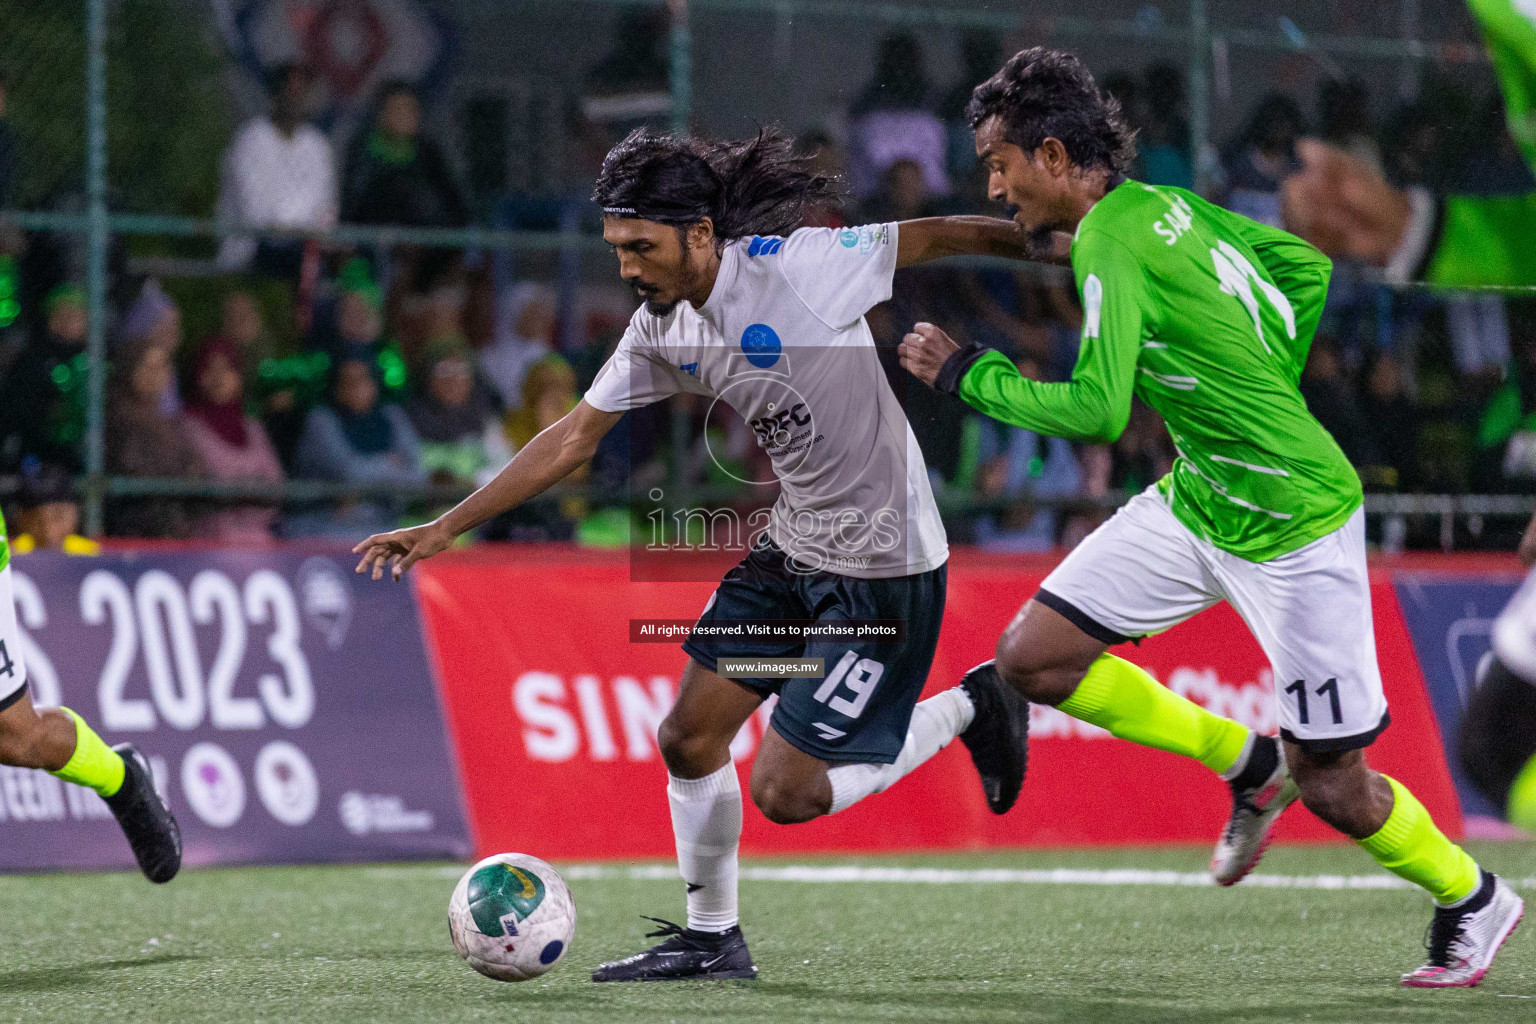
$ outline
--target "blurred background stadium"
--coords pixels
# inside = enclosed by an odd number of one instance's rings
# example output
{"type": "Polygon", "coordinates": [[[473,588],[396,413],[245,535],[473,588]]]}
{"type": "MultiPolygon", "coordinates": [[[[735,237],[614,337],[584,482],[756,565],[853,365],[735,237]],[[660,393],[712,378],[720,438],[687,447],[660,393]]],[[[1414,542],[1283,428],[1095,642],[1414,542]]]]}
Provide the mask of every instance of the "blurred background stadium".
{"type": "MultiPolygon", "coordinates": [[[[637,617],[692,619],[734,554],[681,582],[651,583],[627,550],[667,510],[763,507],[767,459],[740,418],[684,395],[627,415],[577,476],[389,586],[354,577],[345,549],[372,531],[424,520],[463,496],[580,399],[634,312],[588,193],[607,148],[638,124],[736,137],[775,123],[847,183],[847,203],[817,211],[823,225],[990,211],[961,109],[973,86],[1019,48],[1042,43],[1079,52],[1138,129],[1137,179],[1188,187],[1255,219],[1276,224],[1299,138],[1325,138],[1401,185],[1458,195],[1536,195],[1536,182],[1507,131],[1489,53],[1462,0],[1031,0],[0,0],[0,483],[33,698],[80,708],[110,740],[138,743],[183,825],[189,866],[259,865],[189,874],[153,892],[134,875],[0,878],[0,1019],[242,1020],[259,1005],[285,1020],[943,1019],[1526,1020],[1536,984],[1528,935],[1502,959],[1498,983],[1455,1005],[1388,990],[1414,952],[1426,905],[1297,806],[1258,878],[1229,894],[1201,875],[1231,794],[1195,763],[1119,742],[1044,705],[1032,709],[1030,778],[1017,810],[990,816],[958,743],[889,794],[792,830],[745,809],[747,916],[766,979],[755,989],[591,992],[585,969],[639,947],[640,915],[681,909],[656,728],[672,704],[683,655],[627,632],[637,617]],[[361,861],[464,860],[509,848],[557,860],[582,901],[582,931],[553,988],[490,986],[454,959],[441,922],[457,865],[312,866],[361,861]]],[[[1340,261],[1300,388],[1365,481],[1377,644],[1394,720],[1370,758],[1418,793],[1442,827],[1523,889],[1536,888],[1536,847],[1462,774],[1456,736],[1495,618],[1521,580],[1512,551],[1536,504],[1536,288],[1432,289],[1340,261]]],[[[945,621],[929,693],[981,660],[1053,562],[1175,458],[1159,417],[1140,405],[1113,445],[1076,445],[986,420],[900,371],[893,347],[917,319],[998,348],[1039,380],[1068,378],[1082,322],[1069,271],[1042,265],[954,259],[898,272],[894,298],[868,318],[928,464],[953,549],[945,621]]],[[[1235,612],[1220,606],[1125,653],[1178,693],[1267,734],[1276,728],[1272,669],[1235,612]]],[[[106,805],[44,772],[0,767],[0,873],[132,866],[106,805]]],[[[763,713],[731,745],[744,772],[766,725],[763,713]]]]}
{"type": "MultiPolygon", "coordinates": [[[[734,135],[776,122],[848,181],[847,206],[822,212],[827,224],[988,209],[961,109],[971,87],[1020,46],[1045,42],[1079,51],[1139,128],[1138,178],[1193,187],[1242,213],[1274,223],[1297,136],[1319,135],[1383,169],[1391,181],[1465,193],[1524,193],[1536,187],[1504,128],[1490,62],[1464,5],[1453,0],[1095,3],[532,0],[100,0],[46,5],[0,2],[0,496],[22,545],[89,547],[86,538],[198,538],[238,545],[311,537],[352,538],[425,515],[466,491],[579,397],[615,344],[634,305],[602,243],[588,188],[607,146],[639,123],[734,135]]],[[[1371,270],[1340,263],[1302,390],[1366,481],[1371,541],[1386,550],[1512,548],[1536,495],[1529,417],[1536,411],[1536,303],[1523,293],[1435,291],[1383,284],[1371,270]]],[[[1174,452],[1156,416],[1140,407],[1115,445],[1077,446],[983,420],[956,400],[907,387],[889,360],[940,495],[952,541],[1012,552],[1071,547],[1120,500],[1167,470],[1174,452]]],[[[484,527],[480,539],[623,546],[644,494],[663,481],[668,503],[736,502],[731,469],[762,457],[744,423],[679,399],[629,416],[587,471],[556,495],[484,527]]],[[[1000,348],[1040,379],[1065,379],[1074,361],[1079,314],[1067,273],[1043,267],[954,262],[900,272],[895,299],[869,316],[879,342],[893,345],[916,318],[1000,348]]]]}

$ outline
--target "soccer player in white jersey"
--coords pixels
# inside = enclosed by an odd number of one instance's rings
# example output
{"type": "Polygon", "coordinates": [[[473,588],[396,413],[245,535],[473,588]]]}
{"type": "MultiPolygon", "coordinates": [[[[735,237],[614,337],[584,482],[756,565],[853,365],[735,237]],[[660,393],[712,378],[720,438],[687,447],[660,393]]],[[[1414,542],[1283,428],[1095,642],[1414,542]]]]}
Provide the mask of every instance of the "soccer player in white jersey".
{"type": "Polygon", "coordinates": [[[779,697],[751,773],[751,797],[770,820],[788,825],[836,812],[896,782],[959,735],[969,750],[994,813],[1011,807],[1023,782],[1028,704],[995,678],[961,685],[918,703],[933,656],[943,609],[948,549],[921,453],[882,370],[864,313],[890,296],[895,269],[948,254],[1026,255],[1024,236],[1009,221],[980,217],[934,218],[845,229],[797,228],[808,205],[826,200],[830,184],[772,132],[742,142],[708,143],[640,131],[609,152],[594,190],[622,276],[645,299],[611,358],[575,410],[537,436],[490,483],[430,524],[370,537],[357,546],[360,572],[401,574],[472,528],[544,491],[587,461],[624,412],[682,392],[720,400],[749,421],[782,489],[765,530],[713,595],[683,650],[689,655],[676,705],[658,729],[681,873],[687,889],[687,927],[661,922],[659,946],[596,970],[594,981],[756,977],[737,915],[737,853],[743,811],[730,740],[771,693],[779,697]],[[899,644],[843,639],[720,639],[702,627],[746,620],[848,621],[904,620],[905,640],[899,644]],[[726,678],[716,671],[727,657],[820,657],[826,674],[817,678],[726,678]]]}

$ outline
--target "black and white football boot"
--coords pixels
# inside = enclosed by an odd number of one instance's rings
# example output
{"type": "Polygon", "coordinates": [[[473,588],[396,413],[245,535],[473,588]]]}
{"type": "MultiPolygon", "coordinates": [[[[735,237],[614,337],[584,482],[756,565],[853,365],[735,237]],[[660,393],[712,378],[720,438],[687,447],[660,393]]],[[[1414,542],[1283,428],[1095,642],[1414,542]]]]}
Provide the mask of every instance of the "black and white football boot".
{"type": "Polygon", "coordinates": [[[182,840],[178,823],[155,788],[148,763],[135,747],[126,743],[111,748],[122,757],[125,765],[124,781],[118,793],[104,799],[121,826],[145,878],[157,884],[169,882],[180,870],[182,855],[182,840]]]}
{"type": "Polygon", "coordinates": [[[1482,981],[1498,951],[1519,924],[1524,912],[1524,902],[1503,880],[1483,870],[1479,890],[1458,907],[1436,907],[1425,941],[1429,955],[1426,964],[1401,977],[1401,984],[1408,987],[1475,987],[1482,981]]]}
{"type": "Polygon", "coordinates": [[[969,697],[975,710],[973,721],[958,737],[968,750],[980,777],[989,809],[996,814],[1003,814],[1014,805],[1021,791],[1027,767],[1029,716],[1029,702],[1000,676],[992,659],[970,669],[958,685],[969,697]]]}
{"type": "Polygon", "coordinates": [[[755,979],[757,971],[739,925],[719,933],[696,931],[662,919],[647,917],[662,927],[646,934],[647,938],[664,938],[661,943],[648,950],[624,959],[600,965],[591,975],[594,982],[755,979]]]}
{"type": "Polygon", "coordinates": [[[1286,765],[1280,739],[1256,735],[1244,768],[1229,783],[1233,798],[1232,812],[1213,853],[1210,868],[1213,879],[1222,886],[1233,886],[1257,866],[1268,844],[1272,827],[1281,815],[1300,795],[1299,788],[1291,777],[1286,765]]]}

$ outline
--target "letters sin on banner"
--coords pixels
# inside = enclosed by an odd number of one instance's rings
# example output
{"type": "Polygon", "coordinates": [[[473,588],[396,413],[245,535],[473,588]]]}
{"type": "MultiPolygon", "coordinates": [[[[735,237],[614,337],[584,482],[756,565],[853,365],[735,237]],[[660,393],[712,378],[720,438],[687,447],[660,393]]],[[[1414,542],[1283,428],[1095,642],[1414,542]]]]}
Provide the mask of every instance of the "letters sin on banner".
{"type": "MultiPolygon", "coordinates": [[[[542,551],[507,561],[468,553],[445,556],[418,567],[417,589],[440,671],[480,853],[523,848],[549,857],[666,857],[673,851],[664,770],[655,743],[656,728],[672,704],[686,656],[674,645],[629,643],[629,619],[696,617],[712,593],[713,584],[632,582],[624,557],[542,551]]],[[[840,814],[788,828],[770,824],[748,802],[742,848],[751,853],[962,848],[991,846],[1213,841],[1231,807],[1227,787],[1197,763],[1125,743],[1048,708],[1033,709],[1030,774],[1019,806],[1002,818],[990,814],[963,748],[956,743],[890,790],[840,814]]],[[[1177,691],[1266,732],[1274,732],[1273,683],[1263,654],[1236,614],[1222,605],[1163,635],[1116,649],[1177,691]]],[[[1392,587],[1383,580],[1372,587],[1378,648],[1394,723],[1370,750],[1371,762],[1412,788],[1449,833],[1460,834],[1462,822],[1424,687],[1392,587]]],[[[951,560],[944,626],[927,693],[955,684],[964,671],[992,655],[996,638],[1020,605],[1038,589],[1049,561],[957,551],[951,560]]],[[[1321,840],[1338,836],[1299,806],[1279,826],[1282,840],[1321,840]]],[[[746,725],[732,747],[744,785],[767,719],[767,706],[746,725]]]]}
{"type": "MultiPolygon", "coordinates": [[[[315,553],[211,551],[76,558],[40,553],[14,558],[13,575],[25,665],[36,704],[66,704],[84,714],[109,743],[132,741],[145,753],[183,828],[186,863],[299,862],[466,855],[470,848],[451,757],[412,596],[407,588],[369,584],[338,558],[315,553]]],[[[0,767],[0,870],[132,866],[131,853],[104,803],[93,793],[39,772],[0,767]]]]}

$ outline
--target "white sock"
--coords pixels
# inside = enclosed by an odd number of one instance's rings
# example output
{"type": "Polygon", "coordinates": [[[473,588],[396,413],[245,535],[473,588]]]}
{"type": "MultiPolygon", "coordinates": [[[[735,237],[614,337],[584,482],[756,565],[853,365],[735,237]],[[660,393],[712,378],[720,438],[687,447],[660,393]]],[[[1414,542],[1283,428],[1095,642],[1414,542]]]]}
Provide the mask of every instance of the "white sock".
{"type": "Polygon", "coordinates": [[[963,690],[956,686],[919,703],[914,710],[905,742],[895,761],[890,764],[855,764],[839,765],[827,771],[833,792],[831,814],[843,810],[869,795],[883,791],[930,758],[969,726],[975,714],[974,706],[963,690]]]}
{"type": "Polygon", "coordinates": [[[738,923],[738,851],[742,822],[742,800],[735,764],[730,763],[706,777],[690,780],[669,775],[668,794],[680,873],[687,886],[687,924],[690,929],[722,933],[738,923]]]}

